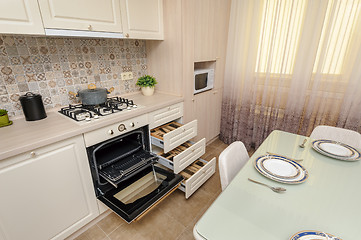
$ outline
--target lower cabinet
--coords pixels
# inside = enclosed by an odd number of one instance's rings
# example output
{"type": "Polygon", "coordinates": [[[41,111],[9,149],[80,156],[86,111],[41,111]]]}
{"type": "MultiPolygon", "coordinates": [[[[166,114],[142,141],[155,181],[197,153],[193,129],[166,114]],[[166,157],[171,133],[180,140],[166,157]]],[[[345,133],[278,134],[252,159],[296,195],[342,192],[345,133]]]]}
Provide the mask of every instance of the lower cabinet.
{"type": "Polygon", "coordinates": [[[0,204],[0,240],[43,239],[63,239],[71,234],[86,224],[99,215],[99,212],[92,183],[88,161],[82,136],[79,136],[37,149],[32,152],[21,154],[11,158],[0,161],[0,187],[1,191],[0,204]]]}
{"type": "Polygon", "coordinates": [[[198,189],[215,173],[216,163],[216,158],[214,158],[208,162],[200,158],[201,156],[205,154],[206,139],[204,137],[196,142],[190,141],[190,139],[195,138],[198,133],[198,122],[202,122],[201,126],[203,125],[203,121],[194,120],[188,123],[184,124],[179,123],[179,117],[183,116],[183,107],[180,108],[178,105],[173,105],[156,111],[148,115],[152,128],[150,131],[151,135],[152,151],[156,153],[159,157],[159,163],[176,173],[182,175],[184,179],[179,189],[185,192],[185,196],[187,199],[198,189]]]}

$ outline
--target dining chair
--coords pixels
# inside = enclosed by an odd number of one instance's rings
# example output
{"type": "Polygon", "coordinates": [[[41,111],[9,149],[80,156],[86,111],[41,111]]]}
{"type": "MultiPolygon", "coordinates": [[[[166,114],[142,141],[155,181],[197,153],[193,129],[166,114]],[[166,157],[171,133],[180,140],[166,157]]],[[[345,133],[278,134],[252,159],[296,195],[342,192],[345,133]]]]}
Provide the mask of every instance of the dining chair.
{"type": "Polygon", "coordinates": [[[347,129],[336,127],[321,125],[319,125],[313,130],[310,136],[311,139],[315,140],[322,139],[326,139],[340,142],[349,145],[358,149],[361,149],[361,134],[355,131],[347,129]]]}
{"type": "Polygon", "coordinates": [[[219,168],[220,176],[222,191],[224,190],[246,163],[248,161],[249,157],[247,150],[244,145],[241,141],[236,141],[232,143],[227,147],[227,148],[223,150],[219,157],[219,168]]]}

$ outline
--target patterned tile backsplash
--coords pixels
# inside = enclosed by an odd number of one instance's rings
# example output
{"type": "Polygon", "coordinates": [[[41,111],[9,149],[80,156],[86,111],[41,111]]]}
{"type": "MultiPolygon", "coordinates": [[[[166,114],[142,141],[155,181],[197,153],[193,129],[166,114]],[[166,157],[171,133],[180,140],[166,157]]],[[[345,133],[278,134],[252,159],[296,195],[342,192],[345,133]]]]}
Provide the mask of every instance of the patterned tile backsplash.
{"type": "Polygon", "coordinates": [[[7,109],[10,116],[23,115],[19,97],[27,92],[32,92],[41,94],[46,109],[57,107],[80,102],[77,98],[69,94],[69,91],[77,92],[79,90],[87,88],[88,84],[95,83],[97,87],[109,88],[114,87],[114,92],[110,95],[119,95],[139,91],[135,83],[139,77],[147,73],[145,40],[111,39],[67,38],[0,35],[0,109],[7,109]],[[134,79],[125,81],[120,80],[120,73],[132,71],[134,79]]]}

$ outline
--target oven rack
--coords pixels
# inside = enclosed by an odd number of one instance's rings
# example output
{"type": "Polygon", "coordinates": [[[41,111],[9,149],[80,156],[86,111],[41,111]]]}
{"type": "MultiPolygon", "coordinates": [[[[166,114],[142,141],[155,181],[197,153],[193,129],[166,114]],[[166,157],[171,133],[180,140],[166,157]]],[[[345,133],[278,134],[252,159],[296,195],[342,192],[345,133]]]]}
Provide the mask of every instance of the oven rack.
{"type": "Polygon", "coordinates": [[[158,161],[158,157],[152,153],[142,150],[135,153],[124,158],[106,167],[99,170],[99,175],[116,187],[121,182],[127,179],[140,170],[158,161]]]}

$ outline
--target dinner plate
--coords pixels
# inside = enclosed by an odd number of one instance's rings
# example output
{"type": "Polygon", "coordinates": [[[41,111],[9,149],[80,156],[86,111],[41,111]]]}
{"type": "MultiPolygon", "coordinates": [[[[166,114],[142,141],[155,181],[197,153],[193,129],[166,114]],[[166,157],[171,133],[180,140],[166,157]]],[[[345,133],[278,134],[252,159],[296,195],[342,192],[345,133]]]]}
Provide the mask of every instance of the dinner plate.
{"type": "Polygon", "coordinates": [[[319,139],[321,140],[316,140],[312,142],[312,146],[315,150],[324,155],[337,159],[347,161],[357,161],[361,159],[361,153],[356,149],[346,144],[345,144],[331,140],[319,139]]]}
{"type": "Polygon", "coordinates": [[[296,162],[292,160],[285,157],[273,154],[263,155],[257,158],[254,163],[256,170],[266,177],[278,182],[289,184],[298,184],[304,182],[308,177],[308,172],[303,166],[296,162]]]}
{"type": "Polygon", "coordinates": [[[289,240],[343,240],[330,234],[318,231],[300,231],[292,236],[289,240]]]}

